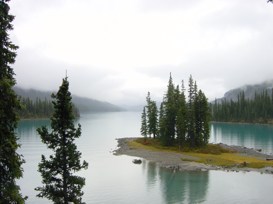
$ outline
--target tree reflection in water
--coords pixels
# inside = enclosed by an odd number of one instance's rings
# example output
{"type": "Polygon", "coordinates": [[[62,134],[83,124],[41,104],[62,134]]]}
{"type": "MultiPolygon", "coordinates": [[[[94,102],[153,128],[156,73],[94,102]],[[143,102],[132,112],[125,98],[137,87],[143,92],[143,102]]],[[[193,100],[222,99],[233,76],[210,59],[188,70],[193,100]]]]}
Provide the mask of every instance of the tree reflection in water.
{"type": "Polygon", "coordinates": [[[157,186],[160,186],[161,195],[165,201],[165,203],[171,203],[169,204],[180,203],[199,203],[207,200],[206,198],[209,180],[209,172],[188,172],[190,171],[179,172],[171,170],[164,168],[160,168],[157,164],[143,160],[143,171],[147,176],[147,188],[150,189],[157,186]]]}

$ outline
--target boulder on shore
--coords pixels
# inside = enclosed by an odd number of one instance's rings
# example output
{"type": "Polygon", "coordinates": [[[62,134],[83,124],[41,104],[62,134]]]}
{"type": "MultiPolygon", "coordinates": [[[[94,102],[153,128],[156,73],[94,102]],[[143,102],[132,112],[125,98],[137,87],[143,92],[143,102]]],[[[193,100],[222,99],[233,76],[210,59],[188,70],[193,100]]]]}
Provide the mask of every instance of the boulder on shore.
{"type": "Polygon", "coordinates": [[[142,162],[142,160],[140,159],[134,159],[132,162],[135,164],[141,164],[142,162]]]}

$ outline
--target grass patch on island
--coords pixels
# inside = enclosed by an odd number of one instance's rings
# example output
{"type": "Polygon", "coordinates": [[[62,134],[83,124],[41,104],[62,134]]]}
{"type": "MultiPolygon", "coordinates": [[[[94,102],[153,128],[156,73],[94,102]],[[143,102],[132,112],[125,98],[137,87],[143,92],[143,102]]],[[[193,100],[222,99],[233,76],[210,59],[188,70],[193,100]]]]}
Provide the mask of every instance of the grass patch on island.
{"type": "Polygon", "coordinates": [[[261,168],[271,166],[273,166],[273,162],[272,161],[268,161],[261,159],[253,157],[247,156],[243,156],[237,153],[223,153],[215,155],[216,154],[208,154],[192,152],[186,152],[182,154],[185,154],[190,156],[194,156],[200,159],[195,162],[198,162],[214,166],[219,166],[227,168],[236,167],[243,168],[247,167],[252,168],[261,168]]]}
{"type": "Polygon", "coordinates": [[[128,143],[130,148],[144,149],[154,151],[159,151],[174,152],[179,153],[197,158],[196,160],[184,159],[182,161],[192,161],[206,164],[214,166],[218,166],[227,168],[236,167],[243,168],[247,167],[252,168],[261,168],[270,166],[273,167],[273,161],[268,161],[254,157],[248,156],[243,156],[233,151],[224,148],[217,144],[209,144],[206,146],[198,148],[194,148],[186,147],[180,148],[177,146],[170,147],[162,146],[159,140],[150,138],[139,138],[128,143]]]}

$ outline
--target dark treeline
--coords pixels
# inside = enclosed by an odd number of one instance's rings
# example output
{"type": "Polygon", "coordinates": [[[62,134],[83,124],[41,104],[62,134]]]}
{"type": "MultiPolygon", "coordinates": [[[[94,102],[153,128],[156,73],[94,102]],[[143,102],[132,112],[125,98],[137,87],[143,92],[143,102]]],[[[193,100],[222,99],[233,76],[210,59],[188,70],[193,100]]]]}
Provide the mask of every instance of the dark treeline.
{"type": "Polygon", "coordinates": [[[273,88],[270,93],[267,89],[260,93],[255,93],[254,99],[246,99],[244,92],[239,93],[236,101],[230,100],[215,101],[211,106],[212,114],[212,118],[214,121],[229,122],[237,122],[260,123],[272,123],[273,119],[273,88]]]}
{"type": "Polygon", "coordinates": [[[158,109],[155,101],[151,100],[149,91],[146,99],[147,105],[143,108],[141,127],[141,134],[145,137],[150,136],[148,137],[158,138],[163,146],[173,146],[178,145],[180,148],[184,146],[199,147],[207,144],[209,136],[209,121],[210,115],[209,106],[205,94],[200,90],[198,90],[196,82],[195,83],[190,75],[188,87],[188,101],[186,98],[186,92],[183,81],[181,88],[173,84],[172,76],[170,76],[166,94],[164,96],[161,104],[159,110],[158,109]]]}
{"type": "MultiPolygon", "coordinates": [[[[32,101],[29,97],[25,98],[22,97],[21,99],[20,97],[21,107],[18,111],[18,114],[20,118],[49,118],[52,116],[54,109],[53,105],[51,100],[46,99],[42,100],[40,98],[36,98],[36,100],[32,101]]],[[[73,104],[73,112],[76,117],[78,117],[81,115],[80,114],[77,108],[73,104]]]]}

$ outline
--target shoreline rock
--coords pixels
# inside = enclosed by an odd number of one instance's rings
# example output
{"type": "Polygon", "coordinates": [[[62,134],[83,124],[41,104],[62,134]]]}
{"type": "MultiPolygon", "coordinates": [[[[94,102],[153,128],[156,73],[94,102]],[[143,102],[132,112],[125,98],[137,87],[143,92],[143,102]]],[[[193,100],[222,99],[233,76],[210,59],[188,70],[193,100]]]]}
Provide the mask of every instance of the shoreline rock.
{"type": "MultiPolygon", "coordinates": [[[[135,157],[142,158],[151,162],[155,162],[161,167],[169,169],[175,171],[173,172],[180,171],[200,171],[219,170],[231,172],[258,172],[268,174],[273,174],[273,167],[267,167],[259,169],[238,167],[226,168],[217,166],[213,166],[201,163],[195,162],[193,161],[199,159],[188,155],[184,155],[183,153],[170,152],[154,151],[143,149],[130,148],[127,143],[138,138],[119,138],[115,140],[118,142],[117,149],[112,153],[115,155],[125,155],[135,157]],[[193,160],[191,161],[184,161],[186,160],[193,160]]],[[[230,146],[225,144],[219,143],[223,147],[235,151],[245,156],[249,156],[254,157],[266,159],[269,158],[273,158],[273,156],[271,155],[264,154],[254,149],[238,146],[230,146]]]]}

